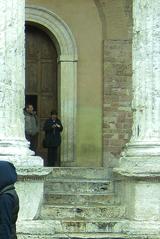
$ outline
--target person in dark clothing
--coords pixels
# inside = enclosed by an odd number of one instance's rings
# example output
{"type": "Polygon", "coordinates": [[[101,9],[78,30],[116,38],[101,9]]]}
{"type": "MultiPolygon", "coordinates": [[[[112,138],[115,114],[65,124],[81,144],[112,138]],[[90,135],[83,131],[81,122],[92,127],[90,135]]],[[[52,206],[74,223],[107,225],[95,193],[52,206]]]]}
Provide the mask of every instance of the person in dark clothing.
{"type": "Polygon", "coordinates": [[[51,167],[60,166],[59,160],[58,157],[58,147],[60,146],[61,142],[61,133],[63,129],[63,127],[60,120],[57,115],[57,112],[55,111],[51,111],[51,117],[45,121],[43,129],[45,132],[45,147],[48,148],[48,155],[47,166],[51,167]]]}
{"type": "Polygon", "coordinates": [[[14,184],[17,180],[17,176],[15,168],[13,164],[6,161],[0,161],[0,239],[17,239],[16,232],[16,223],[18,215],[19,207],[19,199],[15,189],[14,184]]]}

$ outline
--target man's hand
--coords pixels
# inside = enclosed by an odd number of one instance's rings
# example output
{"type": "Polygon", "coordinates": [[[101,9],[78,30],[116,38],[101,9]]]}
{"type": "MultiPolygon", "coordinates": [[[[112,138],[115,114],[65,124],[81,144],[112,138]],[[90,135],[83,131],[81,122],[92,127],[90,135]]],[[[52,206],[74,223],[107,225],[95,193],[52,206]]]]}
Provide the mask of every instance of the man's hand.
{"type": "Polygon", "coordinates": [[[60,128],[60,125],[58,124],[56,124],[56,127],[60,128]]]}

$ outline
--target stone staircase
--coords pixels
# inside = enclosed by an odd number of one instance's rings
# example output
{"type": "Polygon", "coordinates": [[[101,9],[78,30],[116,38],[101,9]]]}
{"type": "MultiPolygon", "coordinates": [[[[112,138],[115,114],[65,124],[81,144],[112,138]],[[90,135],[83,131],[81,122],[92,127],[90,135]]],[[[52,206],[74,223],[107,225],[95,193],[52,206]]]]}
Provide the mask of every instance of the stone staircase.
{"type": "Polygon", "coordinates": [[[115,182],[109,179],[105,168],[79,168],[73,167],[71,168],[53,168],[52,173],[48,175],[44,183],[44,197],[41,209],[37,219],[31,222],[26,222],[18,226],[18,238],[31,238],[39,239],[47,238],[45,239],[58,238],[100,238],[126,238],[126,236],[121,233],[121,220],[125,214],[125,207],[121,205],[115,191],[115,182]]]}

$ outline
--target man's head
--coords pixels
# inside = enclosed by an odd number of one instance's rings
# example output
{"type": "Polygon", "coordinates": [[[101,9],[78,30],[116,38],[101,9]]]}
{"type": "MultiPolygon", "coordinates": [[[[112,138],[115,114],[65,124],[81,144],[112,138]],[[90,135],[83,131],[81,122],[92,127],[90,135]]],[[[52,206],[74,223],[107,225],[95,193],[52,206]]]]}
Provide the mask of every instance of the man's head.
{"type": "Polygon", "coordinates": [[[17,175],[16,170],[13,164],[9,162],[5,161],[0,161],[0,190],[1,190],[7,186],[8,186],[15,183],[17,180],[17,175]]]}
{"type": "Polygon", "coordinates": [[[31,104],[27,104],[26,107],[26,111],[29,113],[33,113],[33,105],[31,104]]]}
{"type": "Polygon", "coordinates": [[[56,110],[52,110],[51,113],[51,117],[52,119],[56,119],[57,117],[57,111],[56,110]]]}

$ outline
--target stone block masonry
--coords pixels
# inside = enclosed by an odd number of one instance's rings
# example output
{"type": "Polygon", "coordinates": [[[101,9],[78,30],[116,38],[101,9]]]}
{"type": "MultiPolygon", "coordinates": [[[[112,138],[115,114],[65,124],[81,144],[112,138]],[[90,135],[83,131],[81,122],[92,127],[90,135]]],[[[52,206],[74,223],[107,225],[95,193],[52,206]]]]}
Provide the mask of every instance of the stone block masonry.
{"type": "Polygon", "coordinates": [[[104,103],[103,108],[104,112],[103,131],[103,142],[104,152],[107,151],[116,156],[118,156],[122,150],[123,146],[129,141],[131,135],[132,123],[132,113],[131,109],[132,93],[131,91],[132,87],[132,58],[131,54],[132,50],[131,40],[105,40],[104,43],[104,103]]]}

